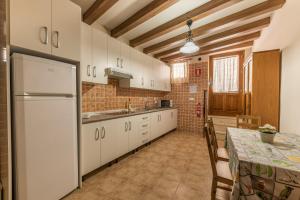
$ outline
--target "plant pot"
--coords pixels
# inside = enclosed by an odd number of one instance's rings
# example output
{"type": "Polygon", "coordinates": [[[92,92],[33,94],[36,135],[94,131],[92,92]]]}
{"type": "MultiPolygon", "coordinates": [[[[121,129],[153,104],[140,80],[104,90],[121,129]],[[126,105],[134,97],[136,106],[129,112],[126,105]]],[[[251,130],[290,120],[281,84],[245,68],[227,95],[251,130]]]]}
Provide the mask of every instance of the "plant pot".
{"type": "Polygon", "coordinates": [[[274,138],[276,134],[272,133],[266,133],[260,132],[260,134],[262,142],[267,143],[268,143],[272,144],[274,142],[274,138]]]}

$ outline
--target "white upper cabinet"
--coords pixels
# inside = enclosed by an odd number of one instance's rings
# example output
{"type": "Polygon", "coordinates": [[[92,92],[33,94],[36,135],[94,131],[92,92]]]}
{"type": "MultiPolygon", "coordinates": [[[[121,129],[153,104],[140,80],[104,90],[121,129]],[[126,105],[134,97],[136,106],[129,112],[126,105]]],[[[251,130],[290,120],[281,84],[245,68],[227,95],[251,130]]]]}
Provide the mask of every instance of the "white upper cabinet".
{"type": "Polygon", "coordinates": [[[88,25],[82,22],[81,35],[81,77],[82,81],[89,82],[104,84],[107,84],[107,78],[105,75],[105,69],[107,66],[107,34],[102,32],[99,30],[95,29],[88,25]]]}
{"type": "Polygon", "coordinates": [[[81,58],[80,62],[81,66],[81,80],[87,82],[91,82],[92,80],[91,67],[92,69],[92,27],[84,23],[82,23],[81,28],[81,58]]]}
{"type": "Polygon", "coordinates": [[[93,82],[96,83],[107,84],[108,79],[105,75],[105,67],[106,69],[108,64],[107,55],[107,34],[104,33],[93,28],[92,31],[92,70],[93,82]]]}
{"type": "Polygon", "coordinates": [[[81,11],[80,7],[68,0],[23,0],[10,0],[10,43],[13,47],[17,47],[54,55],[60,57],[78,61],[80,60],[80,33],[81,11]]]}
{"type": "Polygon", "coordinates": [[[10,0],[10,44],[14,46],[33,50],[49,54],[51,54],[51,0],[25,0],[10,0]]]}
{"type": "Polygon", "coordinates": [[[117,68],[115,67],[121,68],[121,58],[120,60],[121,54],[121,43],[117,40],[115,38],[109,37],[108,40],[108,67],[110,67],[117,68]]]}
{"type": "Polygon", "coordinates": [[[81,8],[75,4],[67,0],[52,0],[52,32],[51,36],[52,50],[52,54],[61,57],[68,58],[74,60],[80,60],[80,38],[81,16],[81,8]]]}
{"type": "Polygon", "coordinates": [[[121,50],[120,63],[120,67],[126,70],[127,72],[130,68],[131,60],[131,47],[124,43],[119,44],[121,45],[121,50]]]}

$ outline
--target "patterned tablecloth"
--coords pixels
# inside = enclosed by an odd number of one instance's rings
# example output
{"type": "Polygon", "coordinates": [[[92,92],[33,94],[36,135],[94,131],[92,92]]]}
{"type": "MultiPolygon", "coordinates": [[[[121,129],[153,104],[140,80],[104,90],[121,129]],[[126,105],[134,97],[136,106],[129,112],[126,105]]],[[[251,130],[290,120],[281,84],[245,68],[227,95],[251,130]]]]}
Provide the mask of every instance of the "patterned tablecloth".
{"type": "Polygon", "coordinates": [[[239,199],[246,200],[254,200],[258,199],[269,200],[300,200],[300,135],[292,134],[278,133],[275,137],[274,144],[263,143],[260,138],[260,134],[258,131],[234,128],[228,128],[227,131],[226,145],[229,152],[229,159],[230,167],[234,180],[234,185],[231,200],[235,200],[239,199]]]}

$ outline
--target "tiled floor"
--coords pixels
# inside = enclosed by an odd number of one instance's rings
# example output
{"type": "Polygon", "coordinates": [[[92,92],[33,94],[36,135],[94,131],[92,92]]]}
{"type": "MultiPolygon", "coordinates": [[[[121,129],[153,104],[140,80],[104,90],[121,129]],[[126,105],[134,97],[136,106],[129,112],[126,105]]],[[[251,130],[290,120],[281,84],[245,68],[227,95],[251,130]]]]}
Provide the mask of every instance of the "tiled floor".
{"type": "Polygon", "coordinates": [[[101,171],[83,182],[83,188],[74,192],[64,200],[170,200],[210,200],[210,194],[211,180],[212,174],[205,140],[201,135],[179,132],[173,132],[160,139],[136,153],[109,167],[101,171]]]}

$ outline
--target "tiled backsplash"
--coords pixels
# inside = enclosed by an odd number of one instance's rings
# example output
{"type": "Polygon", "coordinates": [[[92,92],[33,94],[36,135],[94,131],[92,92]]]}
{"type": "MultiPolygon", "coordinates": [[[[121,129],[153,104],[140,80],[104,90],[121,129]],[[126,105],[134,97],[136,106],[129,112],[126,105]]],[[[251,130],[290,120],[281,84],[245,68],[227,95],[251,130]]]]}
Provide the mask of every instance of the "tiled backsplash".
{"type": "Polygon", "coordinates": [[[149,106],[155,106],[155,100],[162,99],[168,92],[149,91],[151,90],[134,89],[130,88],[130,89],[118,87],[118,81],[110,79],[108,85],[92,85],[83,83],[82,88],[82,99],[83,97],[82,110],[84,112],[91,112],[108,110],[119,109],[124,109],[126,102],[130,101],[133,108],[144,108],[146,101],[149,106]]]}
{"type": "Polygon", "coordinates": [[[110,79],[108,85],[91,85],[84,82],[82,86],[82,96],[83,100],[82,107],[82,112],[91,112],[126,108],[124,107],[129,98],[134,108],[144,108],[146,100],[150,106],[154,106],[156,100],[163,99],[173,99],[174,106],[178,108],[178,129],[194,132],[201,132],[204,124],[203,111],[204,96],[203,95],[208,86],[207,62],[202,62],[189,65],[189,83],[179,84],[172,84],[172,92],[162,92],[138,89],[127,89],[118,87],[118,81],[110,79]],[[197,117],[196,112],[196,105],[200,102],[201,110],[201,117],[197,117]],[[196,89],[196,93],[190,93],[189,91],[190,85],[196,89]],[[195,75],[195,70],[201,71],[201,75],[197,76],[195,75]]]}

